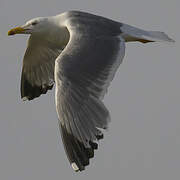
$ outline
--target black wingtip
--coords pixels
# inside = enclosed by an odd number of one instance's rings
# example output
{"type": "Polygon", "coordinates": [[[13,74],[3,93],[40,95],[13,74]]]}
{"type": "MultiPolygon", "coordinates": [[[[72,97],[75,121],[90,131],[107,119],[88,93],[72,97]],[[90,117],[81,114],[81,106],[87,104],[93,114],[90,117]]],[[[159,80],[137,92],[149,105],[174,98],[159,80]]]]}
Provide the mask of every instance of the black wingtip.
{"type": "Polygon", "coordinates": [[[85,170],[85,166],[89,165],[89,159],[94,157],[94,150],[98,149],[98,144],[94,142],[90,141],[89,143],[90,147],[86,148],[82,142],[81,142],[71,134],[68,133],[66,129],[66,128],[61,125],[60,129],[61,129],[62,140],[63,140],[64,145],[66,153],[72,167],[76,172],[85,170]]]}
{"type": "Polygon", "coordinates": [[[21,82],[21,98],[24,100],[22,101],[27,100],[31,100],[38,97],[42,94],[46,94],[49,89],[50,91],[53,87],[53,83],[52,85],[42,85],[44,86],[31,85],[31,84],[27,79],[24,73],[22,71],[21,82]]]}

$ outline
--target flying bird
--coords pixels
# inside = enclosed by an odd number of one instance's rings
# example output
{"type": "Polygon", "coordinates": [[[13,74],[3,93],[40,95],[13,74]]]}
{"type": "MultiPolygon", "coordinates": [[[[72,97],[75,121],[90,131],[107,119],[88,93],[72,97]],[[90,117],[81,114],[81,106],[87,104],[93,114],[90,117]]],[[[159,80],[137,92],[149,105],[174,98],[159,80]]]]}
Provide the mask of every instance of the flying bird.
{"type": "Polygon", "coordinates": [[[38,97],[51,89],[55,82],[55,100],[59,123],[62,139],[66,153],[72,167],[76,171],[82,171],[89,163],[89,159],[94,157],[94,152],[98,147],[98,140],[103,139],[103,134],[102,130],[107,128],[110,121],[110,115],[102,100],[106,92],[108,87],[114,76],[116,71],[123,59],[125,52],[125,42],[138,41],[144,43],[159,41],[165,41],[174,42],[165,33],[157,31],[147,31],[122,23],[118,22],[99,16],[88,13],[76,11],[71,11],[50,17],[41,17],[35,18],[27,22],[23,25],[12,29],[8,31],[8,35],[21,34],[30,34],[23,62],[21,81],[21,98],[24,100],[31,100],[38,97]]]}

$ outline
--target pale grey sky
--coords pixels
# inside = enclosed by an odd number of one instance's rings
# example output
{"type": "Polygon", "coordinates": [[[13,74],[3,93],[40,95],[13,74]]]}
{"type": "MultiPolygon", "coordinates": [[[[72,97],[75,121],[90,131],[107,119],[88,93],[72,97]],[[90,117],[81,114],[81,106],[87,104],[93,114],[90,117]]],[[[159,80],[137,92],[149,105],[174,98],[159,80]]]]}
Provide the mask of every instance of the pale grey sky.
{"type": "Polygon", "coordinates": [[[0,179],[5,180],[57,180],[61,179],[88,180],[96,179],[149,180],[177,180],[180,176],[180,83],[179,79],[180,75],[180,57],[179,53],[180,49],[179,0],[111,0],[107,1],[103,0],[93,0],[89,1],[81,0],[66,0],[62,1],[58,0],[32,0],[28,1],[22,0],[1,0],[0,3],[0,79],[0,149],[0,179]],[[23,24],[25,21],[38,16],[46,16],[58,14],[68,10],[82,10],[111,18],[115,20],[140,27],[149,30],[158,30],[166,32],[170,37],[176,40],[176,44],[157,43],[148,44],[132,43],[126,45],[126,55],[109,89],[104,101],[110,111],[112,121],[109,129],[104,138],[100,143],[99,149],[95,154],[95,158],[90,161],[90,165],[81,173],[75,173],[71,168],[65,154],[58,128],[58,122],[54,102],[54,90],[43,96],[30,102],[22,102],[20,98],[20,81],[22,61],[28,36],[20,35],[9,37],[7,35],[7,31],[14,26],[23,24]]]}

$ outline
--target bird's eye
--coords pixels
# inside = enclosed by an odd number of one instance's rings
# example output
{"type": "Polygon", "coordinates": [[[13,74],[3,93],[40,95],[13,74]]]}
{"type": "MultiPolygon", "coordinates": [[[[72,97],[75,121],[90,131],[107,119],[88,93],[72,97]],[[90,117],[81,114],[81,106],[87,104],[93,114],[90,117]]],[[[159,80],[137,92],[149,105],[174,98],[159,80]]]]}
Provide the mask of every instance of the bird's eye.
{"type": "Polygon", "coordinates": [[[35,22],[32,22],[32,24],[33,26],[37,24],[36,20],[35,22]]]}

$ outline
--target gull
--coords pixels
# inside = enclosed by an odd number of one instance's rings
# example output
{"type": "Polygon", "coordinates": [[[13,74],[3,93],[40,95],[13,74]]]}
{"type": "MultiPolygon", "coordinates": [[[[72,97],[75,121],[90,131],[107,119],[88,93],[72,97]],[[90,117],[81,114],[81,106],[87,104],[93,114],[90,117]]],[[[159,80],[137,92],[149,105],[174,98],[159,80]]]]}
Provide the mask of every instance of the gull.
{"type": "Polygon", "coordinates": [[[31,100],[38,97],[51,89],[55,82],[55,101],[58,118],[59,126],[65,150],[70,163],[72,167],[75,171],[82,171],[89,163],[89,159],[94,157],[94,152],[98,147],[98,140],[103,139],[103,129],[107,129],[110,121],[110,114],[102,101],[107,89],[124,57],[125,53],[125,42],[137,41],[144,43],[159,41],[164,41],[175,42],[164,33],[157,31],[147,31],[122,23],[111,20],[110,19],[84,12],[76,11],[71,11],[50,17],[38,17],[26,22],[24,25],[14,28],[8,31],[8,35],[21,34],[30,34],[26,51],[24,56],[23,63],[21,81],[21,98],[24,100],[31,100]]]}

